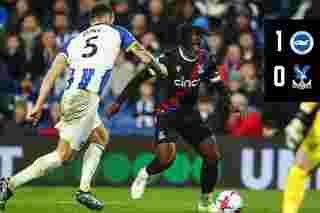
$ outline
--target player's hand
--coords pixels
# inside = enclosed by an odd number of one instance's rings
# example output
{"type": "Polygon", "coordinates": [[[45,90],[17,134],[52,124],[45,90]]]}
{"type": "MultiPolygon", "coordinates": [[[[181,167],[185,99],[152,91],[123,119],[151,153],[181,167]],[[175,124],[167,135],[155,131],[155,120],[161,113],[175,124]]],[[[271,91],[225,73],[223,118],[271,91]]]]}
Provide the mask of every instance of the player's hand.
{"type": "Polygon", "coordinates": [[[31,112],[28,113],[27,116],[26,120],[30,122],[35,126],[37,124],[41,117],[42,113],[42,108],[38,107],[34,107],[31,111],[31,112]]]}
{"type": "Polygon", "coordinates": [[[112,116],[117,113],[120,109],[120,105],[118,103],[114,102],[111,106],[107,108],[106,113],[107,118],[110,119],[111,119],[112,116]]]}
{"type": "MultiPolygon", "coordinates": [[[[168,76],[168,72],[167,68],[164,64],[160,63],[158,63],[160,69],[160,73],[158,74],[160,74],[160,78],[166,78],[168,76]]],[[[150,67],[149,66],[148,70],[152,76],[157,76],[157,72],[150,67]]]]}
{"type": "Polygon", "coordinates": [[[168,72],[167,68],[164,64],[160,63],[159,64],[161,71],[162,78],[163,77],[167,77],[168,76],[168,72]]]}
{"type": "Polygon", "coordinates": [[[304,133],[305,127],[302,121],[296,118],[293,118],[285,129],[286,139],[286,144],[290,149],[295,150],[301,143],[304,137],[304,133]]]}

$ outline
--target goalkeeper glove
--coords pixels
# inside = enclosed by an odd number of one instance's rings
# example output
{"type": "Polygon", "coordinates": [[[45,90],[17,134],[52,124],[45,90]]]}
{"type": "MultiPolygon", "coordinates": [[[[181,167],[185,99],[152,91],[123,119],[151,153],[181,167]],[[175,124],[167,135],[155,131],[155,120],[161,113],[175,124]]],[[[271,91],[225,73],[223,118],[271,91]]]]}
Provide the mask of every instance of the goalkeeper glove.
{"type": "Polygon", "coordinates": [[[304,133],[306,128],[303,122],[298,118],[293,118],[285,129],[286,137],[286,144],[289,149],[295,150],[301,143],[304,137],[304,133]]]}

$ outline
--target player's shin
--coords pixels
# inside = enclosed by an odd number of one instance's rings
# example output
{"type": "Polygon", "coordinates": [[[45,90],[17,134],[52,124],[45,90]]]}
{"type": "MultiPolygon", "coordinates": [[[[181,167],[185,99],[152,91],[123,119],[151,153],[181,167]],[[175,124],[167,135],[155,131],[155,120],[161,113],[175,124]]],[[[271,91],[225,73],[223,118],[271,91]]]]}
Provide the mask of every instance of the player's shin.
{"type": "Polygon", "coordinates": [[[212,201],[212,193],[215,186],[217,182],[218,178],[218,160],[204,160],[202,164],[201,173],[201,193],[202,191],[201,197],[201,201],[204,206],[208,206],[212,201]]]}
{"type": "Polygon", "coordinates": [[[54,169],[61,166],[62,165],[62,161],[58,153],[55,151],[39,158],[31,165],[14,176],[10,178],[9,184],[9,188],[12,190],[16,189],[17,187],[22,185],[32,180],[40,177],[46,174],[47,170],[54,169]]]}
{"type": "Polygon", "coordinates": [[[307,172],[300,168],[296,166],[293,166],[290,170],[290,172],[288,178],[287,185],[285,189],[284,195],[283,206],[283,213],[297,213],[299,208],[301,205],[304,198],[305,190],[305,182],[308,177],[308,176],[307,172]]]}
{"type": "Polygon", "coordinates": [[[149,164],[146,168],[146,173],[147,171],[148,175],[153,175],[158,174],[164,171],[170,167],[174,161],[176,156],[176,150],[175,143],[162,143],[158,145],[157,150],[157,155],[149,164]]]}
{"type": "Polygon", "coordinates": [[[170,167],[172,165],[173,161],[168,161],[168,163],[164,163],[160,161],[158,157],[155,157],[151,163],[150,161],[150,164],[146,167],[146,171],[148,174],[149,175],[155,175],[160,173],[164,171],[170,167]]]}
{"type": "Polygon", "coordinates": [[[84,192],[88,192],[90,191],[92,179],[97,169],[102,155],[103,155],[104,151],[104,146],[100,144],[95,143],[91,143],[84,154],[83,161],[82,173],[80,185],[80,190],[84,192]]]}

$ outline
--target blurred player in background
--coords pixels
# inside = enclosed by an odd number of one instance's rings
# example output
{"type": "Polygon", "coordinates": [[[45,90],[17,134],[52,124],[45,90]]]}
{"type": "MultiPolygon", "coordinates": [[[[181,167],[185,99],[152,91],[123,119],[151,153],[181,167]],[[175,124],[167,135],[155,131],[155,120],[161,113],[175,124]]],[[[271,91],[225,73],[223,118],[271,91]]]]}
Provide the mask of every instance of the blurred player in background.
{"type": "Polygon", "coordinates": [[[293,165],[290,170],[284,194],[282,213],[297,213],[303,202],[305,189],[305,183],[314,169],[320,162],[320,119],[319,104],[315,102],[302,102],[298,111],[295,116],[290,122],[285,130],[286,132],[286,141],[287,145],[290,149],[297,150],[296,157],[293,165]]]}
{"type": "MultiPolygon", "coordinates": [[[[201,174],[201,189],[202,195],[197,207],[200,212],[216,212],[212,197],[212,193],[218,178],[218,162],[220,158],[215,136],[210,128],[203,122],[199,111],[195,110],[195,106],[198,100],[199,92],[199,86],[201,81],[217,84],[221,88],[220,76],[216,76],[216,71],[215,67],[208,67],[208,55],[206,51],[200,48],[203,33],[201,28],[187,23],[180,26],[178,32],[180,45],[172,50],[166,52],[159,57],[159,62],[167,68],[168,72],[168,77],[164,79],[159,79],[155,82],[163,92],[164,89],[164,100],[160,102],[158,116],[157,114],[156,156],[150,164],[140,170],[131,187],[131,198],[136,199],[141,198],[144,192],[147,183],[150,176],[158,174],[164,171],[170,167],[174,161],[176,156],[176,146],[179,136],[182,136],[200,155],[203,159],[201,174]]],[[[108,112],[109,116],[118,111],[122,102],[127,98],[129,92],[146,79],[153,76],[147,72],[143,72],[133,79],[111,107],[108,112]]]]}
{"type": "Polygon", "coordinates": [[[40,93],[34,108],[28,116],[28,119],[36,125],[41,116],[43,106],[58,76],[67,69],[69,75],[68,86],[65,90],[61,105],[62,117],[57,126],[60,135],[60,139],[58,144],[56,150],[36,160],[33,164],[12,177],[8,178],[2,178],[0,181],[0,208],[4,209],[7,201],[13,194],[16,188],[32,180],[45,175],[48,170],[59,167],[64,163],[73,159],[74,156],[83,146],[87,142],[89,145],[84,155],[80,188],[76,195],[76,200],[90,209],[102,209],[104,204],[95,198],[95,197],[90,191],[91,181],[99,164],[100,159],[104,151],[105,146],[108,141],[109,130],[105,129],[98,114],[98,107],[100,100],[100,94],[110,81],[113,65],[121,49],[132,52],[155,71],[159,72],[163,71],[150,53],[145,50],[128,31],[119,26],[113,26],[114,14],[110,7],[103,5],[98,5],[91,11],[91,26],[69,42],[61,53],[57,55],[41,86],[40,93]]]}

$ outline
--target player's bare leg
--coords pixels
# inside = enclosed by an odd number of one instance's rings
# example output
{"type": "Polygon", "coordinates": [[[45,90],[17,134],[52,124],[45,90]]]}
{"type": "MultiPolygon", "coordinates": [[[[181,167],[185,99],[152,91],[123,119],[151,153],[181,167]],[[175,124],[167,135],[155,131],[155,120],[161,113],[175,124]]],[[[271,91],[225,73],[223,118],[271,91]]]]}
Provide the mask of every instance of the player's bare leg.
{"type": "Polygon", "coordinates": [[[283,205],[283,213],[297,213],[302,204],[304,198],[305,190],[305,182],[309,177],[309,173],[316,167],[317,163],[311,161],[308,156],[304,150],[302,145],[296,154],[296,158],[294,164],[290,170],[284,194],[283,205]]]}
{"type": "Polygon", "coordinates": [[[146,184],[147,186],[148,179],[151,175],[155,175],[160,173],[167,169],[171,166],[175,159],[176,155],[176,147],[175,143],[161,143],[157,145],[156,156],[153,160],[148,166],[143,168],[140,170],[131,187],[131,195],[132,199],[137,199],[141,198],[145,190],[146,184]]]}
{"type": "Polygon", "coordinates": [[[202,158],[203,160],[201,171],[201,197],[197,207],[198,211],[203,212],[215,213],[217,210],[213,203],[212,193],[217,182],[218,178],[218,162],[220,158],[220,154],[219,154],[217,145],[214,138],[216,137],[212,136],[195,146],[195,148],[202,158]]]}
{"type": "Polygon", "coordinates": [[[72,159],[75,153],[71,148],[69,142],[65,140],[60,140],[56,149],[56,150],[35,160],[30,166],[18,173],[14,176],[10,178],[2,178],[0,181],[0,209],[4,209],[7,201],[12,195],[14,190],[18,187],[32,180],[40,177],[45,175],[50,169],[54,169],[60,167],[63,163],[72,159]]]}
{"type": "Polygon", "coordinates": [[[102,125],[93,130],[88,140],[90,144],[83,157],[83,163],[81,180],[80,184],[80,188],[76,195],[76,198],[78,202],[86,206],[87,208],[99,210],[103,208],[104,204],[97,199],[91,192],[91,185],[92,179],[98,167],[101,157],[104,152],[105,146],[108,142],[109,134],[109,130],[105,129],[102,125]]]}

